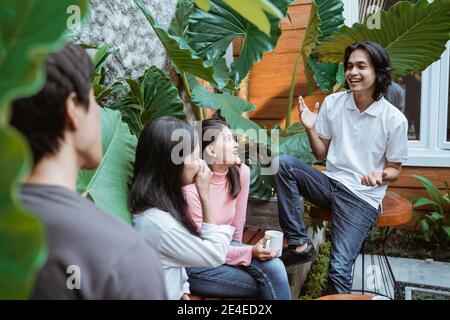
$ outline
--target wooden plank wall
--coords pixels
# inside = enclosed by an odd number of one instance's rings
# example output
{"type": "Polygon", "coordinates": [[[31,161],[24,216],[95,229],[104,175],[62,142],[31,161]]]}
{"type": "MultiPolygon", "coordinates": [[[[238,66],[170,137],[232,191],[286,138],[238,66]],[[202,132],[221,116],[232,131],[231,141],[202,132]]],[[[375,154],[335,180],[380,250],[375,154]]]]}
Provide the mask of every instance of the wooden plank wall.
{"type": "MultiPolygon", "coordinates": [[[[311,6],[311,0],[298,0],[288,8],[292,23],[287,18],[282,23],[282,33],[274,52],[264,54],[263,59],[254,65],[250,75],[249,100],[257,107],[254,112],[249,113],[249,117],[260,124],[270,127],[277,123],[284,127],[285,115],[287,109],[289,89],[296,58],[303,40],[311,6]]],[[[450,168],[404,167],[400,179],[391,185],[389,189],[409,199],[427,194],[421,183],[410,175],[415,174],[426,176],[444,192],[444,179],[450,183],[450,168]]],[[[302,65],[298,73],[294,96],[306,95],[306,81],[302,65]]],[[[305,98],[307,104],[312,107],[316,101],[322,102],[325,95],[320,90],[316,90],[313,95],[305,98]]],[[[291,117],[291,123],[300,121],[295,107],[291,117]]],[[[234,54],[239,55],[239,41],[234,46],[234,54]]],[[[412,220],[405,228],[410,228],[416,223],[412,220]]]]}

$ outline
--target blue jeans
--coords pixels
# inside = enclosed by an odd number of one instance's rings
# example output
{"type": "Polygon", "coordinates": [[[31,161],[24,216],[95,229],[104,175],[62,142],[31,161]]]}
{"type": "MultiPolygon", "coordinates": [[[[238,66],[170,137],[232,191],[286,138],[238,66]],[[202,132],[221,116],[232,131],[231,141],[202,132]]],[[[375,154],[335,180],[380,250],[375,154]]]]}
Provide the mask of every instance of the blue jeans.
{"type": "MultiPolygon", "coordinates": [[[[264,262],[253,258],[249,266],[238,266],[224,265],[214,268],[186,268],[189,279],[190,288],[192,293],[205,296],[235,298],[251,298],[267,300],[291,300],[291,294],[286,271],[284,265],[280,259],[276,258],[264,262]]],[[[240,246],[240,243],[232,241],[231,245],[240,246]]]]}
{"type": "Polygon", "coordinates": [[[377,209],[355,195],[341,183],[329,177],[294,157],[288,156],[279,156],[279,171],[274,178],[278,199],[278,207],[280,224],[290,245],[303,245],[308,239],[303,217],[304,209],[303,197],[315,205],[332,212],[331,235],[331,250],[330,263],[328,271],[328,286],[325,294],[346,294],[351,292],[352,284],[352,267],[357,257],[364,239],[381,213],[381,207],[377,209]]]}

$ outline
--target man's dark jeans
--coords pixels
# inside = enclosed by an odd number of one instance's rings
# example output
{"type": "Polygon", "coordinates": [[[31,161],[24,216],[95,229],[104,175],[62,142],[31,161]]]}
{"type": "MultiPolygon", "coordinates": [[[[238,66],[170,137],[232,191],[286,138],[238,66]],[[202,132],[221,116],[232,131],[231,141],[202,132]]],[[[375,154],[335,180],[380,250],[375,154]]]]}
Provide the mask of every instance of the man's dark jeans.
{"type": "Polygon", "coordinates": [[[368,203],[356,196],[341,183],[331,178],[294,157],[288,156],[279,156],[279,171],[275,176],[275,185],[278,197],[278,207],[280,224],[290,245],[303,245],[308,239],[304,222],[304,198],[317,206],[332,211],[331,236],[331,254],[328,272],[328,286],[325,294],[347,294],[351,292],[352,284],[352,267],[357,257],[364,239],[381,213],[381,207],[377,210],[368,203]]]}

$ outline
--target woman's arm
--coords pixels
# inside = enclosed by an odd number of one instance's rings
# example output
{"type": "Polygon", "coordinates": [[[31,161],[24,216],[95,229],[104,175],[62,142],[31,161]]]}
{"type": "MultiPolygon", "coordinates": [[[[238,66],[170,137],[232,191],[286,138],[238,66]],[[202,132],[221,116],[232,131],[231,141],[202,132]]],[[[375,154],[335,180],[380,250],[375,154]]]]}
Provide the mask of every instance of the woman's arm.
{"type": "Polygon", "coordinates": [[[160,239],[160,252],[161,256],[164,260],[164,264],[172,266],[191,267],[216,267],[224,264],[231,240],[234,229],[232,226],[224,225],[216,225],[203,223],[201,229],[201,238],[192,234],[182,226],[172,227],[164,231],[160,239]]]}

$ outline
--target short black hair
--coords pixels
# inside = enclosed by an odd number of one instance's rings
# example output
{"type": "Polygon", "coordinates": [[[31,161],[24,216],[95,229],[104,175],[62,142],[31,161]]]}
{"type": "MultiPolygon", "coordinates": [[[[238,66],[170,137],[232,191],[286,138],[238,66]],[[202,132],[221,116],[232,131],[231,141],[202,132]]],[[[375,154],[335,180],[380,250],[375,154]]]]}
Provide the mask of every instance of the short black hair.
{"type": "Polygon", "coordinates": [[[91,86],[91,79],[94,73],[94,67],[91,59],[85,50],[70,41],[59,51],[48,56],[45,62],[45,82],[41,90],[36,94],[32,96],[18,99],[13,102],[10,123],[26,136],[29,142],[33,155],[34,164],[38,163],[44,155],[57,153],[64,135],[65,127],[65,103],[69,95],[74,92],[79,103],[88,108],[91,86]]]}
{"type": "MultiPolygon", "coordinates": [[[[369,54],[376,73],[375,88],[373,99],[378,100],[386,94],[388,88],[392,82],[390,59],[388,54],[384,48],[379,44],[375,42],[371,41],[363,41],[352,44],[345,49],[344,70],[346,71],[347,69],[349,58],[352,52],[359,49],[365,50],[369,54]]],[[[346,79],[344,86],[346,89],[350,89],[346,79]]]]}

